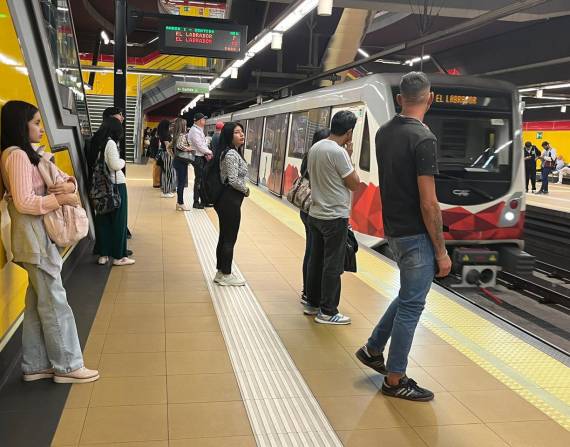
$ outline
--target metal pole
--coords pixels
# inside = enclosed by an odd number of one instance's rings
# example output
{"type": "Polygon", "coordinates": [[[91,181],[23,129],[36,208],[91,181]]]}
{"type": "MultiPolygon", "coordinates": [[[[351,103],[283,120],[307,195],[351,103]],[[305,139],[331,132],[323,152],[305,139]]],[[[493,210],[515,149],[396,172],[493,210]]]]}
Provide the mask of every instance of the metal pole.
{"type": "Polygon", "coordinates": [[[115,0],[115,18],[114,39],[115,43],[114,48],[114,106],[122,110],[125,117],[123,124],[123,136],[120,146],[120,154],[121,158],[126,159],[126,146],[125,142],[126,126],[126,120],[130,118],[126,114],[126,91],[127,67],[127,0],[115,0]]]}
{"type": "MultiPolygon", "coordinates": [[[[101,41],[101,37],[100,33],[99,33],[96,40],[92,57],[92,67],[97,66],[100,53],[101,41]]],[[[94,84],[96,72],[94,71],[90,72],[89,76],[88,83],[91,87],[94,87],[94,84]]]]}

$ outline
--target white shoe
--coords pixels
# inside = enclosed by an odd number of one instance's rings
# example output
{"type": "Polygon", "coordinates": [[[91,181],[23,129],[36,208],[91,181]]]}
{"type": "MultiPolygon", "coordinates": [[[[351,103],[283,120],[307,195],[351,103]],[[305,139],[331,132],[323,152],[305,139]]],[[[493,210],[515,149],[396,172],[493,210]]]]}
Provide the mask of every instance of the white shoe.
{"type": "Polygon", "coordinates": [[[173,193],[168,193],[168,197],[171,198],[175,197],[175,194],[173,193]]]}
{"type": "Polygon", "coordinates": [[[174,194],[168,193],[161,193],[161,198],[170,198],[174,197],[174,194]]]}
{"type": "Polygon", "coordinates": [[[97,263],[100,265],[106,265],[108,263],[109,259],[107,256],[101,256],[100,258],[99,256],[97,263]]]}
{"type": "Polygon", "coordinates": [[[239,278],[233,274],[222,274],[217,283],[222,286],[242,286],[246,284],[245,280],[239,278]]]}
{"type": "Polygon", "coordinates": [[[219,283],[222,278],[224,275],[221,271],[217,271],[213,280],[215,283],[219,283]]]}
{"type": "Polygon", "coordinates": [[[135,264],[135,260],[131,258],[125,257],[122,258],[113,260],[113,265],[118,266],[122,266],[135,264]]]}
{"type": "Polygon", "coordinates": [[[556,182],[555,184],[559,185],[564,183],[562,182],[558,181],[560,182],[556,182]]]}
{"type": "Polygon", "coordinates": [[[176,210],[179,211],[190,211],[190,208],[186,205],[182,204],[182,205],[177,203],[176,206],[176,210]]]}
{"type": "Polygon", "coordinates": [[[315,318],[315,322],[323,324],[338,325],[346,325],[351,323],[351,319],[347,316],[340,313],[335,314],[337,315],[332,316],[324,314],[320,311],[315,318]]]}
{"type": "Polygon", "coordinates": [[[64,374],[56,373],[55,374],[53,379],[55,383],[65,384],[66,383],[87,383],[95,381],[99,379],[99,372],[96,370],[91,370],[83,367],[68,373],[64,374]]]}

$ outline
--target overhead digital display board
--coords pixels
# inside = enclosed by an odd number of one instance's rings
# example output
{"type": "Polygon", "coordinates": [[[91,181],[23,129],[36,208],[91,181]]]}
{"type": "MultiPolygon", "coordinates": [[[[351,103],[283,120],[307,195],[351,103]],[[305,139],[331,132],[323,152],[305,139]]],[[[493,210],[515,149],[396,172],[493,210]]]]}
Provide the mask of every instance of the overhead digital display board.
{"type": "Polygon", "coordinates": [[[247,27],[219,20],[197,20],[192,18],[179,16],[174,18],[160,18],[160,45],[162,53],[189,56],[199,56],[226,59],[239,59],[244,56],[247,44],[247,27]]]}

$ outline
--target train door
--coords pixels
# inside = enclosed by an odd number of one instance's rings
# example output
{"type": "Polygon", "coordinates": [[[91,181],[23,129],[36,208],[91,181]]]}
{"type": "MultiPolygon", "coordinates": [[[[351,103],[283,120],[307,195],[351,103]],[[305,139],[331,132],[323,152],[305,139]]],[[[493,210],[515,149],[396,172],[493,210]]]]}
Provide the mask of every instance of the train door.
{"type": "Polygon", "coordinates": [[[258,185],[259,175],[259,170],[263,130],[264,118],[262,117],[247,120],[247,127],[245,148],[244,152],[244,156],[248,164],[248,176],[251,182],[258,185]]]}
{"type": "Polygon", "coordinates": [[[288,126],[288,114],[282,114],[267,118],[264,136],[264,152],[267,148],[271,158],[266,160],[267,166],[262,168],[268,171],[267,182],[267,187],[273,193],[279,196],[283,193],[283,177],[285,161],[288,126]]]}

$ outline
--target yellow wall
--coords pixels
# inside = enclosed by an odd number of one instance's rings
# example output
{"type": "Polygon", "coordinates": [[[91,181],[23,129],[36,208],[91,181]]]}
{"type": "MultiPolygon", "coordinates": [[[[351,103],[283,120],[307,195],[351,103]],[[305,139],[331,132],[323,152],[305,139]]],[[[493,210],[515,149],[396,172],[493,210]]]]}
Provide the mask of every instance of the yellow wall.
{"type": "MultiPolygon", "coordinates": [[[[114,93],[114,73],[96,73],[94,85],[92,91],[85,91],[89,94],[108,95],[112,96],[114,93]]],[[[137,96],[137,75],[127,75],[127,96],[137,96]]],[[[109,62],[99,62],[97,66],[106,67],[111,67],[114,65],[109,62]]],[[[90,72],[82,72],[84,81],[87,84],[89,78],[90,72]]]]}
{"type": "Polygon", "coordinates": [[[556,151],[558,155],[562,155],[566,163],[570,163],[570,130],[555,130],[557,131],[548,130],[540,131],[534,130],[523,131],[523,141],[530,141],[542,151],[542,143],[547,140],[556,151]],[[537,139],[537,132],[542,132],[542,139],[537,139]]]}

